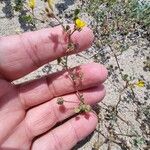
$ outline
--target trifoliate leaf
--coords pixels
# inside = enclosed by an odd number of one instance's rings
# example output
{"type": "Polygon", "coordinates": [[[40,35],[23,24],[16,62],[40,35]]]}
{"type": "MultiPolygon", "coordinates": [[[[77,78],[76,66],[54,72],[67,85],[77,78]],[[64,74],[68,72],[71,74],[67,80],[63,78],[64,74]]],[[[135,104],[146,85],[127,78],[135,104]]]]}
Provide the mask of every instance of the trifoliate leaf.
{"type": "Polygon", "coordinates": [[[63,105],[64,101],[65,100],[61,97],[57,99],[57,104],[62,105],[63,105]]]}
{"type": "Polygon", "coordinates": [[[79,113],[81,111],[79,107],[75,108],[74,111],[75,113],[79,113]]]}

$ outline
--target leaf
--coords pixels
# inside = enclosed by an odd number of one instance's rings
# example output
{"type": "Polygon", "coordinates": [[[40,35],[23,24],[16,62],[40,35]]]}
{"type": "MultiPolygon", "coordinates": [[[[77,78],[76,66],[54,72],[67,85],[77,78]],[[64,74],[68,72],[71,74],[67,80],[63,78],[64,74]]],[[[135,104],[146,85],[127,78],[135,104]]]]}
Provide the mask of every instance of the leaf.
{"type": "Polygon", "coordinates": [[[23,8],[23,2],[20,0],[15,0],[14,4],[15,2],[14,10],[17,11],[17,12],[22,10],[23,8]]]}
{"type": "Polygon", "coordinates": [[[62,105],[63,105],[64,101],[65,100],[61,97],[57,99],[57,104],[62,105]]]}
{"type": "Polygon", "coordinates": [[[32,16],[29,15],[25,15],[21,17],[21,19],[29,23],[31,23],[33,21],[32,16]]]}
{"type": "Polygon", "coordinates": [[[80,12],[80,10],[79,9],[75,9],[74,14],[76,17],[80,12]]]}
{"type": "Polygon", "coordinates": [[[70,28],[70,26],[68,25],[66,25],[65,29],[67,32],[70,28]]]}
{"type": "Polygon", "coordinates": [[[61,58],[60,56],[58,59],[57,57],[57,63],[58,65],[61,64],[62,59],[61,58]]]}
{"type": "Polygon", "coordinates": [[[79,113],[81,111],[79,107],[75,108],[74,111],[75,113],[79,113]]]}
{"type": "Polygon", "coordinates": [[[90,105],[86,105],[85,113],[86,112],[90,112],[92,109],[90,105]]]}
{"type": "Polygon", "coordinates": [[[126,74],[123,75],[123,80],[126,81],[128,80],[128,75],[126,74]]]}

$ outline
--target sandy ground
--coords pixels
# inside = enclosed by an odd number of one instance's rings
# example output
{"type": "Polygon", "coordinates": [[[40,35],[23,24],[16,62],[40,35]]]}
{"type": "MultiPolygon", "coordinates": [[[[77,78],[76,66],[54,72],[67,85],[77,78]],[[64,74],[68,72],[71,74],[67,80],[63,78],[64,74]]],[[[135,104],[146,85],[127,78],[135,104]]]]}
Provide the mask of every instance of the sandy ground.
{"type": "MultiPolygon", "coordinates": [[[[133,41],[134,37],[130,39],[130,47],[124,52],[118,56],[118,58],[121,68],[123,68],[125,73],[135,77],[135,81],[139,79],[143,79],[146,83],[147,86],[140,88],[135,88],[135,92],[138,98],[141,102],[145,103],[145,106],[148,106],[150,102],[150,72],[143,71],[144,64],[142,63],[146,60],[146,56],[150,56],[150,44],[148,40],[139,36],[133,41]]],[[[31,29],[18,21],[18,13],[12,15],[10,11],[11,9],[10,0],[5,0],[5,3],[1,4],[0,2],[0,36],[10,35],[15,34],[19,31],[19,32],[23,32],[31,29]]],[[[116,62],[114,57],[112,57],[107,61],[102,63],[109,69],[110,73],[109,77],[105,84],[107,92],[107,94],[103,102],[108,105],[112,105],[118,102],[119,92],[122,86],[118,69],[115,70],[115,74],[110,68],[110,65],[117,66],[116,62]]],[[[132,122],[131,128],[121,121],[121,120],[117,122],[121,126],[115,130],[120,130],[124,133],[132,129],[133,125],[141,136],[142,132],[140,128],[140,124],[135,120],[135,115],[132,110],[136,110],[135,104],[133,104],[130,95],[129,97],[125,96],[129,102],[124,103],[120,104],[120,115],[127,120],[132,122]]],[[[56,66],[56,62],[52,62],[47,64],[40,68],[36,71],[15,82],[18,83],[23,82],[29,80],[41,77],[41,76],[59,70],[56,66]]],[[[86,54],[85,52],[81,53],[84,57],[79,57],[71,56],[69,62],[70,66],[74,66],[86,63],[93,62],[94,58],[88,59],[97,52],[99,52],[99,50],[93,47],[91,47],[86,54]]],[[[93,134],[83,141],[78,144],[74,149],[79,150],[91,150],[94,142],[97,140],[98,135],[95,131],[93,134]]],[[[62,9],[66,12],[69,12],[76,7],[73,0],[66,0],[58,2],[56,12],[62,9]]],[[[116,144],[112,144],[112,150],[120,150],[121,148],[116,144]]],[[[107,136],[108,134],[103,124],[100,123],[101,128],[107,136]]],[[[48,26],[47,24],[43,25],[39,24],[38,27],[40,29],[48,26]]],[[[103,150],[107,149],[107,145],[105,144],[99,149],[103,150]]],[[[125,137],[125,138],[129,143],[127,144],[131,145],[129,138],[125,137]]],[[[107,47],[104,51],[111,51],[107,47]]],[[[138,149],[131,146],[131,150],[138,149]]],[[[38,4],[38,7],[40,7],[40,0],[38,4]]],[[[102,142],[104,141],[103,137],[101,137],[102,142]]],[[[69,18],[66,22],[70,22],[69,18]]],[[[86,20],[91,22],[88,19],[86,20]]],[[[100,58],[100,62],[102,62],[101,60],[100,58]]],[[[103,110],[102,115],[103,117],[103,110]]]]}

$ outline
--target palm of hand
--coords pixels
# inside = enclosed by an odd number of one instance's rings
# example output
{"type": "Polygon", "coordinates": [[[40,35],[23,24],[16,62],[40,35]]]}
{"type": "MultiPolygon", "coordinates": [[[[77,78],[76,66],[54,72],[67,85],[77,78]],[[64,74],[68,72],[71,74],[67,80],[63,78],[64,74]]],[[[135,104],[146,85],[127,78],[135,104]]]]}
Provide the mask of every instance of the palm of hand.
{"type": "MultiPolygon", "coordinates": [[[[74,87],[68,76],[68,73],[64,71],[52,74],[47,77],[19,85],[14,85],[10,82],[21,77],[47,62],[63,55],[64,55],[64,49],[65,45],[64,40],[62,43],[62,36],[60,27],[52,29],[48,34],[46,29],[35,33],[29,33],[19,36],[8,37],[0,39],[0,81],[0,147],[2,150],[25,149],[40,149],[45,150],[49,149],[54,150],[58,149],[65,150],[71,149],[77,142],[81,140],[94,130],[97,123],[97,118],[94,113],[89,113],[88,116],[81,114],[66,120],[63,124],[55,126],[58,123],[74,115],[74,111],[73,108],[77,106],[77,103],[67,103],[63,106],[59,106],[57,103],[57,97],[61,96],[66,100],[72,102],[78,102],[74,87]],[[57,33],[58,37],[61,36],[60,40],[53,40],[48,37],[50,33],[52,34],[57,33]],[[54,49],[54,46],[59,52],[50,51],[50,49],[54,49]],[[44,49],[45,53],[41,53],[41,49],[44,49]],[[23,41],[19,43],[20,37],[23,41]],[[10,40],[11,45],[7,44],[10,40]],[[45,55],[46,52],[51,54],[45,55]],[[47,44],[51,42],[51,46],[47,44]],[[57,41],[57,47],[55,46],[57,41]]],[[[82,65],[80,68],[84,75],[83,77],[82,86],[78,85],[78,90],[82,91],[86,102],[92,105],[96,103],[104,97],[105,93],[104,87],[101,83],[106,79],[107,73],[106,69],[102,66],[97,64],[89,64],[87,65],[82,65]]],[[[79,46],[79,51],[80,51],[86,48],[91,44],[92,38],[92,32],[87,28],[80,33],[76,33],[73,39],[79,46]]]]}

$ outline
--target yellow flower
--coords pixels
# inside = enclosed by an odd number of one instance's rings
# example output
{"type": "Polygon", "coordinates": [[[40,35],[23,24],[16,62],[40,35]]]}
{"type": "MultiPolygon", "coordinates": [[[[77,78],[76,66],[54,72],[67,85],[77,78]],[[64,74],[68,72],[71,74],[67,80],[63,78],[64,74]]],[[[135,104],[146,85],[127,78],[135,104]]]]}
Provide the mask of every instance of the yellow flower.
{"type": "Polygon", "coordinates": [[[33,10],[35,7],[36,0],[29,0],[28,2],[28,6],[33,10]]]}
{"type": "Polygon", "coordinates": [[[81,19],[77,18],[75,21],[75,26],[79,29],[80,29],[86,26],[86,22],[82,21],[81,19]]]}
{"type": "Polygon", "coordinates": [[[145,84],[143,80],[142,82],[141,80],[137,82],[136,85],[136,86],[140,87],[144,87],[145,84]]]}
{"type": "Polygon", "coordinates": [[[52,10],[53,10],[53,8],[54,0],[47,0],[49,8],[52,10]]]}

